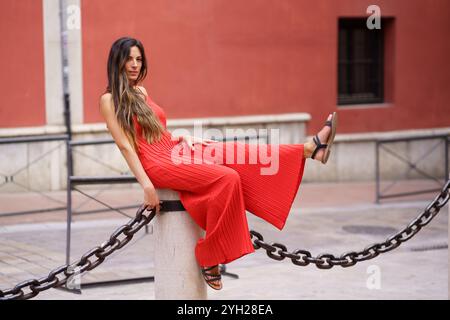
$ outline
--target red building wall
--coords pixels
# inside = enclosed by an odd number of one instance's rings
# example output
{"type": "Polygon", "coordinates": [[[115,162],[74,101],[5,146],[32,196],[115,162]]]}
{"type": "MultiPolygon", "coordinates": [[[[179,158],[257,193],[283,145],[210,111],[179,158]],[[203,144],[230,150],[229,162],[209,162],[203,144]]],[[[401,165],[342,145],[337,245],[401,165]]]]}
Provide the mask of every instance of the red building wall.
{"type": "Polygon", "coordinates": [[[387,107],[337,108],[337,17],[367,17],[366,9],[373,1],[350,0],[328,1],[291,0],[279,1],[261,0],[235,1],[223,0],[205,1],[197,0],[168,2],[164,0],[145,1],[131,0],[125,6],[119,0],[97,1],[83,1],[83,39],[85,106],[85,122],[101,121],[97,106],[98,96],[106,84],[106,61],[109,48],[113,41],[120,36],[128,35],[142,39],[149,59],[150,75],[144,84],[155,100],[165,108],[169,118],[220,116],[292,112],[308,112],[314,117],[309,127],[309,134],[320,128],[327,113],[336,110],[340,110],[341,120],[340,133],[381,131],[449,126],[450,117],[442,116],[449,111],[449,60],[450,2],[445,0],[425,1],[377,1],[382,16],[394,17],[387,36],[386,63],[386,83],[387,107]]]}
{"type": "Polygon", "coordinates": [[[0,93],[1,97],[0,110],[0,128],[44,125],[46,120],[45,111],[45,86],[44,63],[43,20],[42,0],[1,0],[0,5],[0,93]]]}
{"type": "MultiPolygon", "coordinates": [[[[130,0],[126,2],[118,0],[81,0],[82,32],[84,121],[89,123],[102,121],[98,108],[98,99],[106,84],[106,65],[109,48],[116,38],[127,35],[141,39],[145,46],[150,68],[148,76],[144,84],[151,95],[165,110],[169,118],[225,116],[295,112],[309,112],[313,118],[308,129],[310,135],[320,128],[328,112],[340,110],[340,133],[365,132],[450,126],[449,107],[450,64],[449,59],[450,1],[392,0],[378,1],[382,16],[392,18],[388,24],[386,58],[386,86],[387,104],[359,108],[337,106],[337,22],[339,17],[367,17],[366,8],[373,2],[362,0],[246,0],[170,0],[130,0]]],[[[0,14],[1,47],[0,82],[2,101],[0,108],[0,127],[36,126],[45,124],[45,95],[42,0],[2,0],[0,14]]]]}

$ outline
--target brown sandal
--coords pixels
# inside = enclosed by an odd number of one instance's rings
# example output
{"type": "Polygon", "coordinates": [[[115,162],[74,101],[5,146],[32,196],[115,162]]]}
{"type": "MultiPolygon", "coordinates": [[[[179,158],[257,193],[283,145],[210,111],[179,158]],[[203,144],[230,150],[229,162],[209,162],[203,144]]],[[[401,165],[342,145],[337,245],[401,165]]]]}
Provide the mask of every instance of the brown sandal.
{"type": "Polygon", "coordinates": [[[317,134],[313,138],[313,140],[316,145],[316,147],[312,154],[311,158],[314,159],[316,154],[320,149],[325,148],[324,154],[321,161],[324,164],[326,164],[328,160],[330,153],[332,144],[333,144],[336,132],[337,122],[337,113],[333,111],[332,118],[332,119],[325,122],[325,126],[329,126],[331,128],[331,132],[325,144],[322,144],[317,134]]]}
{"type": "Polygon", "coordinates": [[[207,284],[212,288],[216,290],[221,290],[222,288],[222,284],[220,281],[219,284],[213,283],[221,280],[220,268],[219,270],[219,274],[215,274],[208,271],[210,271],[219,266],[217,265],[214,266],[208,267],[201,267],[201,271],[204,278],[207,284]]]}

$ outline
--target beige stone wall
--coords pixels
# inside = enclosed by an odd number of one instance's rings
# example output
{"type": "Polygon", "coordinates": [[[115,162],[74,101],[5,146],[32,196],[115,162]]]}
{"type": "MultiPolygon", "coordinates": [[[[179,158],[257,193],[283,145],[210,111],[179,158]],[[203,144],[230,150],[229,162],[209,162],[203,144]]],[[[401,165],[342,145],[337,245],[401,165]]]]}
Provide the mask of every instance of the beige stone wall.
{"type": "MultiPolygon", "coordinates": [[[[443,140],[431,139],[434,135],[450,135],[450,128],[441,128],[443,129],[401,131],[380,133],[336,135],[335,145],[328,163],[324,166],[318,162],[308,161],[305,170],[304,181],[322,182],[327,181],[374,181],[376,169],[376,139],[392,139],[425,136],[430,136],[430,139],[391,143],[382,145],[394,152],[400,157],[414,163],[425,155],[423,159],[417,162],[417,167],[427,175],[444,179],[445,172],[445,145],[443,140]]],[[[408,170],[408,164],[399,159],[383,149],[380,149],[380,179],[385,180],[408,179],[421,179],[426,177],[414,170],[408,170]]]]}
{"type": "MultiPolygon", "coordinates": [[[[66,165],[66,147],[63,141],[11,144],[0,145],[0,175],[7,176],[16,173],[14,177],[16,184],[4,183],[5,177],[1,178],[0,192],[25,191],[24,187],[42,191],[65,189],[67,176],[66,165]]],[[[343,181],[375,181],[375,140],[382,138],[398,138],[425,135],[450,134],[450,128],[446,129],[405,131],[384,133],[337,135],[329,162],[325,165],[315,161],[307,160],[303,181],[308,182],[343,181]]],[[[168,122],[168,128],[173,134],[183,127],[188,134],[197,135],[193,124],[202,121],[202,129],[216,128],[218,133],[227,129],[238,129],[245,132],[247,128],[261,129],[280,128],[279,143],[302,143],[311,137],[305,137],[305,130],[309,115],[305,114],[292,114],[288,117],[278,117],[271,115],[252,117],[237,117],[173,120],[168,122]]],[[[74,166],[74,174],[78,176],[116,176],[130,173],[127,165],[116,145],[110,144],[87,146],[77,146],[73,152],[74,166]]],[[[425,155],[424,159],[417,163],[419,169],[430,176],[443,177],[445,173],[445,157],[443,140],[429,139],[406,142],[398,142],[384,145],[395,152],[401,157],[413,162],[425,155]]],[[[424,177],[413,169],[408,172],[408,165],[381,149],[380,154],[380,176],[382,180],[407,179],[420,179],[424,177]]],[[[74,140],[87,140],[111,138],[104,124],[74,125],[74,140]]],[[[26,135],[39,133],[39,128],[21,129],[0,129],[0,138],[12,133],[17,136],[21,132],[26,135]]],[[[41,131],[56,133],[63,127],[41,127],[41,131]]],[[[111,188],[140,187],[136,184],[130,185],[112,185],[111,188]]],[[[259,140],[264,143],[264,139],[259,140]]]]}
{"type": "MultiPolygon", "coordinates": [[[[66,144],[62,141],[53,141],[49,142],[42,142],[7,144],[0,144],[0,174],[8,176],[20,170],[20,174],[13,178],[24,187],[20,187],[16,184],[8,183],[0,187],[0,192],[26,191],[26,188],[43,191],[66,189],[67,181],[66,154],[66,144]]],[[[168,120],[168,130],[175,134],[184,128],[184,133],[198,136],[202,133],[194,129],[200,124],[205,134],[211,133],[208,129],[215,128],[217,133],[233,130],[243,133],[248,129],[255,129],[255,133],[260,129],[267,129],[270,134],[270,129],[279,129],[279,143],[302,143],[305,139],[306,122],[309,121],[309,115],[303,113],[284,115],[271,115],[240,117],[208,118],[196,119],[168,120]]],[[[101,145],[77,146],[73,150],[74,175],[79,176],[118,176],[122,174],[131,174],[124,159],[115,143],[101,145]]],[[[95,124],[91,125],[73,125],[73,139],[77,141],[104,139],[111,137],[104,124],[95,124]]],[[[26,136],[44,134],[64,134],[64,126],[48,126],[40,128],[28,128],[0,129],[0,138],[12,136],[26,136]]],[[[109,188],[138,188],[139,184],[114,184],[109,188]]],[[[98,186],[83,186],[83,189],[95,188],[98,186]]],[[[265,143],[265,139],[261,138],[259,143],[265,143]]]]}

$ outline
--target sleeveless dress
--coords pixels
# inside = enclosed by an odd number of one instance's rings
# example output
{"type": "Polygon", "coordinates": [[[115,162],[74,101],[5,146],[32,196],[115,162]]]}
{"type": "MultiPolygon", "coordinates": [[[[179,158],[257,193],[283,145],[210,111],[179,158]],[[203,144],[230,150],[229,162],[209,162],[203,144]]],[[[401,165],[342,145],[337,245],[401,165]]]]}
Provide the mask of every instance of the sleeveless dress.
{"type": "MultiPolygon", "coordinates": [[[[275,174],[260,174],[270,166],[259,157],[250,161],[249,156],[256,153],[252,144],[237,141],[215,142],[204,145],[195,143],[195,150],[191,150],[184,142],[180,142],[166,129],[159,141],[149,143],[142,137],[142,130],[135,116],[134,123],[137,135],[138,155],[144,169],[155,188],[167,188],[178,192],[181,202],[190,216],[205,231],[205,237],[199,240],[195,249],[196,258],[200,266],[211,266],[228,263],[238,258],[255,251],[251,241],[246,215],[246,210],[268,222],[280,230],[283,228],[302,179],[305,163],[303,144],[278,144],[278,167],[275,174]],[[245,161],[229,161],[238,153],[245,156],[245,161]]],[[[146,97],[147,104],[157,116],[162,125],[167,129],[165,112],[150,97],[146,97]]],[[[270,144],[258,145],[262,148],[267,146],[265,155],[276,155],[276,151],[270,149],[270,144]]]]}

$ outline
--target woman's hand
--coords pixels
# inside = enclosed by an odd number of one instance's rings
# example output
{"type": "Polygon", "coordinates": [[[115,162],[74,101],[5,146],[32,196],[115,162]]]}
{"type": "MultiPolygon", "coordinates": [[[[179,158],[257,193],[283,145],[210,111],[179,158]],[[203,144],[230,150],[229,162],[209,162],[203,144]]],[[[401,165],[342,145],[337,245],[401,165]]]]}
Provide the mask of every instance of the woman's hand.
{"type": "Polygon", "coordinates": [[[156,213],[159,213],[160,209],[160,201],[155,188],[153,186],[144,188],[144,206],[147,206],[147,210],[150,210],[156,207],[156,213]]]}
{"type": "Polygon", "coordinates": [[[184,142],[188,145],[191,150],[195,150],[195,144],[209,145],[210,143],[219,142],[214,140],[208,139],[204,139],[192,136],[186,135],[184,135],[179,137],[179,142],[184,142]]]}

